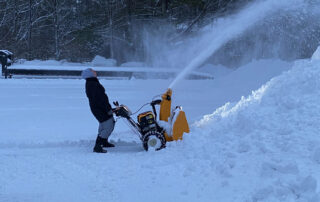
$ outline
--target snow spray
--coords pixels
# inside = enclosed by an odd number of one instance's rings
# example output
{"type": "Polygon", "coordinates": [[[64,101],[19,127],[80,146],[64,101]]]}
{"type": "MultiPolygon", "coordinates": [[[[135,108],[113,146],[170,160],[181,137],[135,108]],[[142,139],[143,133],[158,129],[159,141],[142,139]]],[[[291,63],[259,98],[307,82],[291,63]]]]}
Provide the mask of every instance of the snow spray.
{"type": "Polygon", "coordinates": [[[281,10],[287,10],[297,8],[305,1],[302,0],[269,0],[265,1],[257,1],[251,4],[237,14],[220,20],[214,25],[213,30],[217,30],[217,34],[213,35],[213,34],[209,35],[206,39],[208,46],[203,49],[197,57],[195,57],[173,81],[169,86],[171,89],[191,71],[196,68],[203,64],[206,60],[220,48],[229,41],[235,38],[240,35],[253,26],[258,22],[264,19],[266,16],[271,15],[281,10]]]}

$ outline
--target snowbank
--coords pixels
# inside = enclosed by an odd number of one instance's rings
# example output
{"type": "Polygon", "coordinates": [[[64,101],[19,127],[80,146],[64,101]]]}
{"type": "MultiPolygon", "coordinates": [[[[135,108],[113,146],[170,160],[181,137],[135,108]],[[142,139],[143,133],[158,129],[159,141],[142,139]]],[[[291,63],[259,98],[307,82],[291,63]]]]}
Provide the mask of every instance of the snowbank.
{"type": "Polygon", "coordinates": [[[67,67],[72,66],[70,67],[77,66],[83,66],[81,67],[88,66],[88,64],[86,63],[78,63],[68,62],[65,60],[59,60],[61,61],[53,60],[33,60],[29,61],[25,59],[18,59],[14,64],[12,67],[16,68],[16,67],[20,68],[18,67],[24,68],[22,67],[29,68],[30,68],[42,66],[43,68],[62,67],[67,67]]]}
{"type": "Polygon", "coordinates": [[[312,56],[312,60],[320,60],[320,46],[319,46],[312,56]]]}
{"type": "Polygon", "coordinates": [[[194,124],[192,140],[188,139],[189,150],[201,151],[202,155],[211,154],[204,158],[212,162],[212,169],[218,169],[221,177],[225,176],[232,179],[228,186],[236,188],[236,184],[246,190],[250,187],[252,194],[248,196],[247,201],[306,201],[315,202],[320,200],[317,185],[320,179],[319,152],[320,139],[319,135],[320,127],[319,123],[320,115],[319,99],[320,95],[320,61],[311,61],[303,60],[297,62],[292,69],[273,79],[256,91],[248,97],[244,97],[237,103],[228,103],[194,124]],[[249,181],[237,181],[245,178],[249,181]]]}
{"type": "Polygon", "coordinates": [[[101,56],[97,55],[92,61],[91,64],[96,67],[115,67],[117,65],[117,61],[114,59],[107,59],[101,56]]]}

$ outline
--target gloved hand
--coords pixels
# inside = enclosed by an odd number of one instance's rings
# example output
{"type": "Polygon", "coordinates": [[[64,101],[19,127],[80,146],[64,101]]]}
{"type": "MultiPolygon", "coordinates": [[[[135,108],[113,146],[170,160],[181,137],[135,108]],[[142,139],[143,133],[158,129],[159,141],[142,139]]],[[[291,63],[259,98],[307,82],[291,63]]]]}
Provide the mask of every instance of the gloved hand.
{"type": "Polygon", "coordinates": [[[118,101],[114,101],[113,104],[118,107],[119,106],[119,102],[118,101]]]}
{"type": "Polygon", "coordinates": [[[120,107],[115,107],[117,108],[112,108],[112,112],[117,116],[119,116],[119,113],[120,107]]]}

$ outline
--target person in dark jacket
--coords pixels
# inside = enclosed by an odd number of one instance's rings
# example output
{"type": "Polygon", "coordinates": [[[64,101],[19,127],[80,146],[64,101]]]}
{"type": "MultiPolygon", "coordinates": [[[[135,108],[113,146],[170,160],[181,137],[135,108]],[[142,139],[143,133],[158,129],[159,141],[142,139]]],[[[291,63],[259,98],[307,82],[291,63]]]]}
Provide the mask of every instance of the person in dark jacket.
{"type": "Polygon", "coordinates": [[[105,153],[108,151],[102,148],[105,147],[114,147],[114,145],[108,142],[108,139],[114,129],[115,122],[111,105],[110,105],[108,97],[105,92],[104,87],[100,83],[97,77],[97,73],[93,69],[90,68],[83,70],[81,75],[83,79],[86,79],[86,84],[85,86],[86,90],[86,94],[88,98],[91,111],[96,119],[98,120],[99,124],[98,134],[95,145],[93,151],[99,153],[105,153]]]}

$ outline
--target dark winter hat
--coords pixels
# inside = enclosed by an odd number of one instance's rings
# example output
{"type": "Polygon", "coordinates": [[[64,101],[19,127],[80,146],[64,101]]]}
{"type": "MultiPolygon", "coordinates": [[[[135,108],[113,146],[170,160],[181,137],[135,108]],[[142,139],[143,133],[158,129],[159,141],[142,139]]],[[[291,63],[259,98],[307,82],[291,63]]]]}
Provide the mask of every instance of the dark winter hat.
{"type": "Polygon", "coordinates": [[[85,79],[89,78],[96,77],[94,73],[93,72],[92,68],[88,68],[84,70],[83,70],[81,74],[82,78],[85,79]]]}

